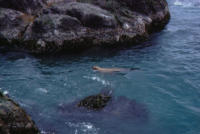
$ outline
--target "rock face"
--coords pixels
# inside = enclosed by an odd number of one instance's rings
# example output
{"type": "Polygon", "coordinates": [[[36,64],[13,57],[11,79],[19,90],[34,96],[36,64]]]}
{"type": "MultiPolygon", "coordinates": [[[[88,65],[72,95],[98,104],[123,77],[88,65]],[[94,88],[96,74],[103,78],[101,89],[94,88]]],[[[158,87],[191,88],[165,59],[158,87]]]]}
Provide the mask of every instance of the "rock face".
{"type": "Polygon", "coordinates": [[[35,14],[37,13],[37,10],[41,9],[45,4],[46,3],[45,0],[0,0],[0,8],[8,8],[24,12],[26,13],[35,14]]]}
{"type": "Polygon", "coordinates": [[[10,99],[8,97],[4,96],[0,93],[0,134],[39,134],[39,132],[33,121],[31,119],[25,112],[25,111],[20,108],[19,105],[14,102],[10,99]]]}
{"type": "Polygon", "coordinates": [[[9,9],[6,9],[0,8],[0,44],[4,44],[9,45],[16,44],[14,43],[20,41],[21,37],[20,37],[25,29],[27,24],[20,18],[23,14],[21,12],[9,9]]]}
{"type": "Polygon", "coordinates": [[[79,50],[97,46],[104,47],[110,46],[114,47],[124,45],[133,45],[133,44],[147,39],[149,34],[155,31],[161,30],[167,23],[169,21],[170,15],[167,2],[164,0],[95,0],[62,0],[51,2],[47,2],[44,0],[22,0],[18,3],[14,0],[0,0],[0,21],[5,23],[0,23],[0,45],[27,51],[35,53],[51,53],[66,50],[79,50]]]}

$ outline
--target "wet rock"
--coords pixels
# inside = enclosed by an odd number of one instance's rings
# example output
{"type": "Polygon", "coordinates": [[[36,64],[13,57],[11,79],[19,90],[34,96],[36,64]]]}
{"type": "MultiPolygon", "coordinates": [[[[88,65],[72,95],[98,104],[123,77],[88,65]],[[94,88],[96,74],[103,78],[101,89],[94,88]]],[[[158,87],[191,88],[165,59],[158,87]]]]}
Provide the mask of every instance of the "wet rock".
{"type": "Polygon", "coordinates": [[[146,106],[143,104],[137,102],[137,101],[129,99],[125,97],[120,96],[118,97],[113,97],[109,95],[107,95],[97,94],[97,95],[86,97],[85,99],[71,103],[67,104],[63,104],[58,107],[58,109],[61,115],[69,119],[74,120],[74,119],[79,120],[89,120],[96,119],[94,120],[111,119],[120,119],[138,121],[147,121],[148,119],[149,113],[146,106]]]}
{"type": "Polygon", "coordinates": [[[100,94],[96,95],[87,97],[79,102],[78,105],[78,107],[84,107],[88,109],[95,110],[99,110],[104,108],[111,99],[111,96],[106,94],[100,94]]]}
{"type": "Polygon", "coordinates": [[[2,94],[1,92],[0,94],[0,133],[3,134],[39,134],[39,131],[32,120],[31,119],[25,112],[24,110],[20,108],[20,106],[10,99],[2,94]]]}
{"type": "Polygon", "coordinates": [[[5,2],[5,0],[0,0],[0,7],[2,7],[0,14],[0,20],[11,20],[14,18],[19,21],[14,24],[10,23],[6,24],[2,23],[0,31],[0,40],[4,46],[13,45],[13,48],[17,48],[34,53],[53,53],[62,51],[81,50],[93,47],[114,47],[128,45],[132,45],[145,40],[148,38],[150,33],[161,29],[166,25],[169,20],[170,16],[167,2],[164,0],[123,0],[125,1],[117,0],[76,0],[75,2],[72,0],[65,0],[48,4],[36,4],[39,3],[44,3],[46,2],[31,0],[25,1],[23,0],[16,4],[11,0],[7,0],[17,7],[22,2],[22,8],[16,8],[5,2]],[[8,8],[26,12],[30,9],[34,16],[26,15],[22,15],[22,17],[16,17],[21,13],[13,10],[5,9],[8,8]],[[15,36],[11,36],[11,34],[6,34],[6,32],[10,33],[10,31],[5,31],[10,27],[17,30],[17,32],[13,32],[15,36]],[[1,15],[6,13],[7,10],[11,13],[5,17],[1,15]],[[23,10],[23,5],[28,5],[23,10]],[[16,38],[16,35],[20,35],[20,38],[16,38]],[[17,42],[7,41],[8,40],[14,40],[17,42]]]}

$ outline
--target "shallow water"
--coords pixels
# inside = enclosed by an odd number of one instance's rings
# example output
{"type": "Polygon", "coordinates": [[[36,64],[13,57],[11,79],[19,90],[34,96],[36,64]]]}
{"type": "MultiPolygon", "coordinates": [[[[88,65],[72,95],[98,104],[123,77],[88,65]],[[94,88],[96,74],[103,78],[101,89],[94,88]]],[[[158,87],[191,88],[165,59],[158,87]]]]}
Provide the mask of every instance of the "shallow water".
{"type": "MultiPolygon", "coordinates": [[[[153,35],[150,40],[139,46],[121,50],[93,51],[86,52],[78,55],[64,56],[59,56],[37,57],[26,54],[14,52],[6,52],[0,51],[0,87],[3,92],[7,91],[11,97],[19,103],[33,118],[43,133],[58,134],[131,134],[135,133],[146,134],[200,134],[200,53],[200,11],[199,0],[168,0],[172,17],[169,23],[164,30],[153,35]],[[59,106],[63,104],[69,104],[86,96],[99,93],[105,87],[112,88],[114,96],[124,96],[131,101],[135,101],[139,104],[145,105],[148,115],[148,119],[137,122],[135,118],[126,118],[122,115],[114,114],[111,116],[103,115],[95,116],[88,114],[85,119],[83,115],[70,116],[63,115],[59,110],[59,106]],[[104,74],[96,72],[90,68],[94,65],[105,67],[139,68],[141,69],[124,73],[120,73],[104,74]]],[[[132,112],[126,109],[128,114],[132,112]]]]}

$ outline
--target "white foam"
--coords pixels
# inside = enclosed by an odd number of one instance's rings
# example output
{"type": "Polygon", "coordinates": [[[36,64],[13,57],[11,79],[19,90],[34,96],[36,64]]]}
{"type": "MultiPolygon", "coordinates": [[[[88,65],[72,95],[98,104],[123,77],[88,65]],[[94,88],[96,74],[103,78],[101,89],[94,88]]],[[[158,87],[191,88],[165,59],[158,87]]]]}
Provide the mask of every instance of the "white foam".
{"type": "Polygon", "coordinates": [[[91,123],[87,122],[75,123],[70,122],[66,122],[64,123],[70,127],[74,127],[75,129],[75,134],[78,134],[80,132],[81,134],[81,132],[89,134],[98,134],[99,128],[97,128],[91,123]]]}
{"type": "Polygon", "coordinates": [[[176,0],[174,3],[174,5],[178,6],[182,6],[184,4],[178,0],[176,0]]]}
{"type": "Polygon", "coordinates": [[[56,134],[54,132],[50,133],[43,130],[41,130],[41,134],[56,134]]]}
{"type": "Polygon", "coordinates": [[[3,95],[7,95],[6,96],[10,93],[8,91],[4,91],[3,94],[3,95]]]}
{"type": "Polygon", "coordinates": [[[84,78],[93,80],[94,81],[100,82],[102,85],[106,86],[111,85],[110,82],[107,81],[100,78],[101,77],[93,76],[91,77],[87,76],[83,76],[84,78]]]}
{"type": "Polygon", "coordinates": [[[200,7],[200,0],[176,0],[174,3],[174,5],[178,6],[187,7],[200,7]]]}
{"type": "Polygon", "coordinates": [[[48,93],[48,90],[45,88],[39,88],[36,90],[44,93],[48,93]]]}

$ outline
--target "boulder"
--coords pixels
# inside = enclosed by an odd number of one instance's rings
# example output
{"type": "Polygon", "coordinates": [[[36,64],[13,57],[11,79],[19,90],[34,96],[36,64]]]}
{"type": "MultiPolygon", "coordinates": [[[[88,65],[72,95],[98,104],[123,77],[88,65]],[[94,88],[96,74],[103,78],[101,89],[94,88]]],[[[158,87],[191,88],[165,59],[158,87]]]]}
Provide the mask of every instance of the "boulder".
{"type": "MultiPolygon", "coordinates": [[[[123,0],[125,1],[117,0],[61,0],[61,1],[48,4],[44,6],[38,6],[40,10],[33,8],[29,8],[34,11],[33,16],[29,14],[24,14],[20,18],[21,11],[25,11],[20,9],[11,7],[6,4],[8,6],[0,6],[1,7],[0,18],[2,20],[12,20],[14,17],[17,21],[14,25],[11,21],[7,24],[4,23],[0,24],[0,38],[1,46],[12,46],[19,49],[34,53],[53,53],[63,51],[68,52],[72,50],[79,51],[83,49],[87,49],[93,47],[113,47],[129,45],[133,45],[139,42],[146,40],[152,32],[161,30],[168,23],[170,16],[168,6],[166,0],[123,0]],[[17,30],[17,32],[12,32],[15,35],[7,34],[5,29],[9,29],[9,28],[11,24],[11,28],[17,30]],[[1,14],[5,14],[8,10],[10,14],[3,18],[1,14]],[[7,41],[8,40],[15,40],[15,42],[7,41]],[[12,9],[20,10],[19,11],[11,10],[12,9]],[[20,35],[18,39],[16,35],[20,35]],[[6,8],[12,8],[10,9],[4,9],[6,8]]],[[[40,4],[45,2],[37,0],[40,4]]]]}
{"type": "Polygon", "coordinates": [[[124,17],[128,19],[132,19],[131,22],[135,21],[134,20],[133,18],[137,18],[137,16],[133,16],[133,14],[141,14],[145,19],[142,20],[143,23],[147,24],[148,27],[146,27],[147,32],[149,32],[149,33],[163,29],[164,27],[168,22],[170,18],[170,15],[167,1],[165,0],[121,0],[108,0],[110,1],[104,0],[90,0],[92,1],[84,0],[77,0],[80,2],[87,3],[91,3],[101,7],[102,8],[110,11],[118,17],[119,20],[122,17],[124,17]],[[148,24],[151,24],[149,27],[148,24]]]}
{"type": "Polygon", "coordinates": [[[21,107],[9,98],[5,96],[1,93],[0,94],[0,134],[39,134],[39,130],[38,129],[35,125],[33,121],[31,119],[21,107]]]}
{"type": "Polygon", "coordinates": [[[73,48],[74,46],[78,40],[79,36],[79,32],[80,34],[84,32],[84,28],[82,28],[81,23],[77,18],[66,15],[51,14],[47,14],[39,17],[35,19],[35,21],[30,25],[29,26],[24,34],[24,39],[22,43],[23,45],[22,47],[30,51],[35,53],[40,52],[52,52],[52,53],[60,50],[65,47],[66,48],[73,48]]]}
{"type": "Polygon", "coordinates": [[[21,12],[14,10],[2,8],[0,8],[0,43],[9,44],[14,44],[15,41],[20,41],[20,40],[22,36],[23,32],[25,29],[27,25],[27,23],[22,20],[22,16],[25,15],[21,12]]]}
{"type": "Polygon", "coordinates": [[[25,13],[31,14],[35,14],[44,6],[46,2],[45,1],[47,0],[0,0],[0,8],[7,8],[16,10],[21,11],[25,13]]]}
{"type": "Polygon", "coordinates": [[[77,106],[80,107],[84,107],[88,109],[95,110],[100,110],[104,108],[111,99],[111,96],[109,94],[105,94],[101,93],[100,94],[92,96],[87,97],[79,102],[77,106]]]}
{"type": "Polygon", "coordinates": [[[104,28],[102,27],[109,28],[115,28],[117,24],[117,23],[113,14],[110,13],[110,12],[100,8],[100,7],[94,5],[83,3],[72,2],[68,3],[59,3],[52,6],[49,10],[50,13],[59,14],[64,14],[72,16],[77,18],[81,22],[83,26],[87,27],[96,28],[104,28]]]}

